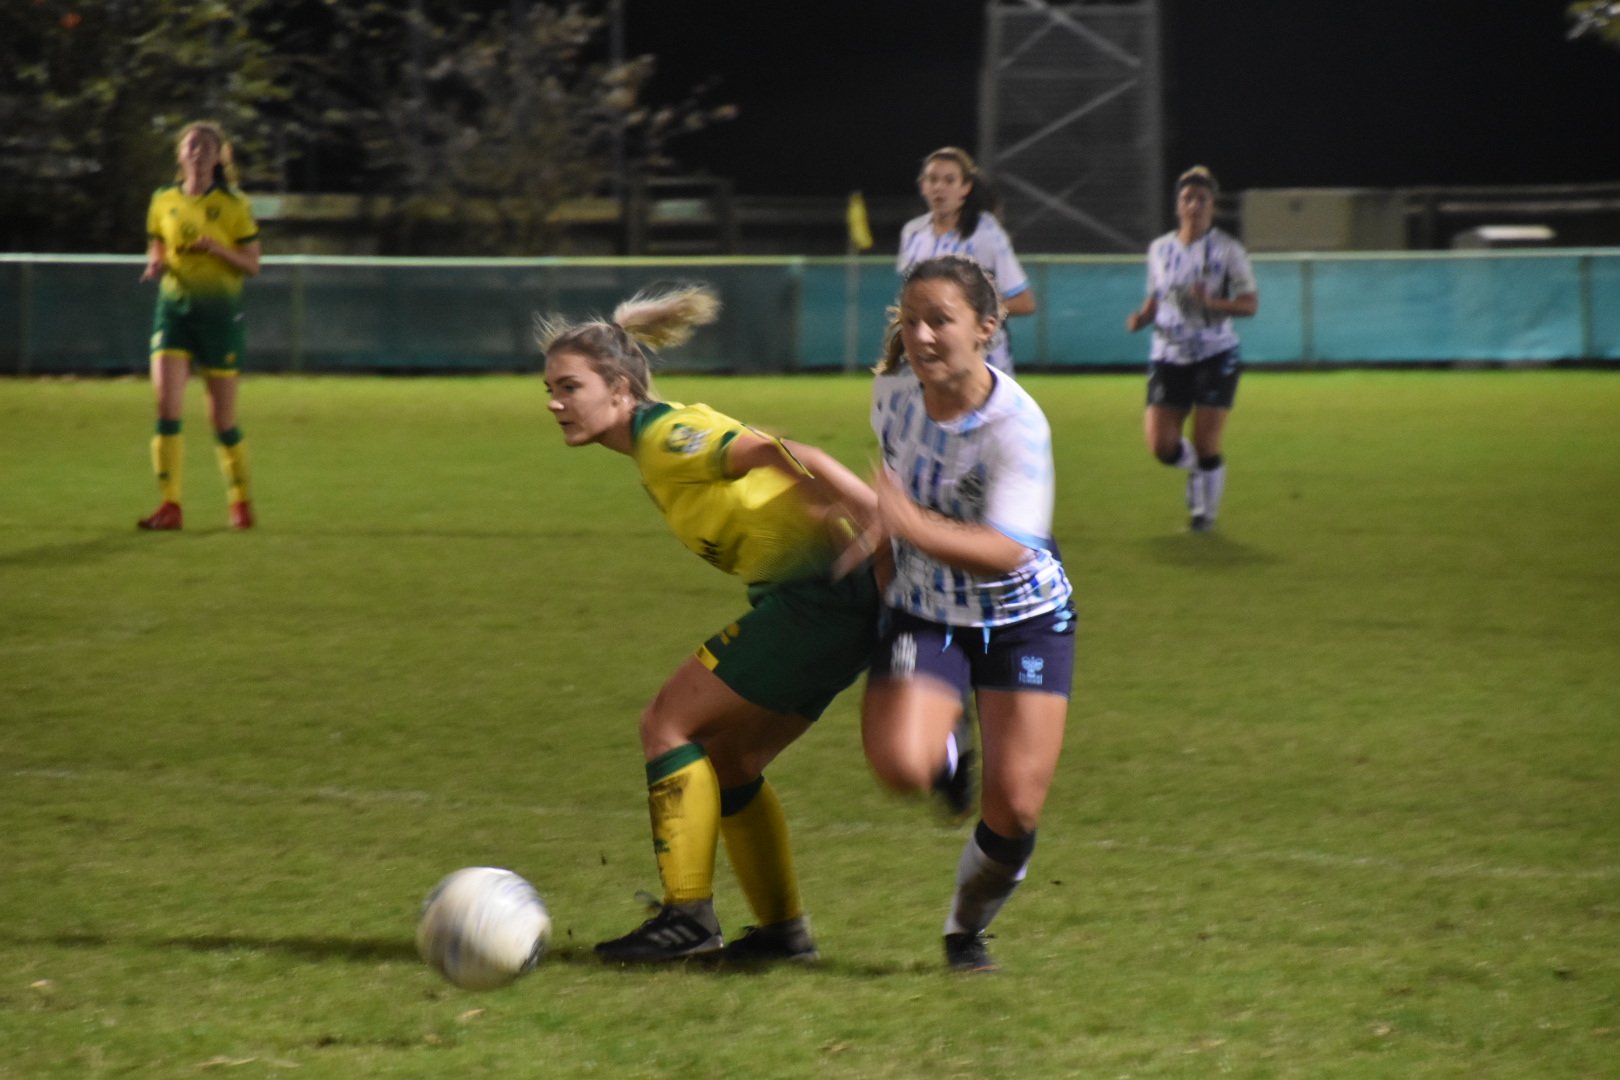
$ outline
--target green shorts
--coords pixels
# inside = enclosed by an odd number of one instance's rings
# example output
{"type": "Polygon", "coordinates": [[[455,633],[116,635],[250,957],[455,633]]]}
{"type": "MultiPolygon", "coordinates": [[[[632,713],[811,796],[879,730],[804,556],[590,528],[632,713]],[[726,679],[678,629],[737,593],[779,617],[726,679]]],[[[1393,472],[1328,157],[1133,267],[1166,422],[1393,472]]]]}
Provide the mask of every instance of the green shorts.
{"type": "Polygon", "coordinates": [[[875,643],[881,599],[870,570],[860,570],[837,582],[810,580],[776,585],[753,597],[753,609],[709,639],[697,650],[697,658],[735,692],[757,706],[815,721],[838,694],[852,684],[869,663],[875,643]]]}
{"type": "Polygon", "coordinates": [[[153,356],[164,353],[187,355],[203,373],[216,376],[238,374],[245,345],[245,323],[239,297],[225,295],[208,297],[160,296],[154,314],[150,351],[153,356]]]}

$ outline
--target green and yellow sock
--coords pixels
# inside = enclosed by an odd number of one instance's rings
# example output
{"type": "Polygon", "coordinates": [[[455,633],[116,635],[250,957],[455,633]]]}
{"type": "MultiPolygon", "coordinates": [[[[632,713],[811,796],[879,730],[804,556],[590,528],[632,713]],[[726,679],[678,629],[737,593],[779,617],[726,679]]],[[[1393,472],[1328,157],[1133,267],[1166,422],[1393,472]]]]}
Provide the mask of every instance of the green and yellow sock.
{"type": "Polygon", "coordinates": [[[774,788],[761,776],[752,783],[721,791],[720,829],[733,870],[760,926],[768,926],[798,917],[804,913],[785,815],[774,788]]]}
{"type": "Polygon", "coordinates": [[[159,420],[156,425],[156,432],[151,442],[151,454],[153,466],[163,501],[179,504],[181,500],[184,454],[184,437],[181,431],[181,420],[159,420]]]}
{"type": "Polygon", "coordinates": [[[239,428],[233,427],[217,434],[216,454],[227,487],[228,501],[232,504],[247,502],[250,498],[247,447],[239,428]]]}
{"type": "Polygon", "coordinates": [[[720,817],[720,794],[717,776],[703,749],[693,742],[665,753],[647,763],[648,797],[655,853],[667,905],[687,904],[712,898],[715,857],[720,817]]]}

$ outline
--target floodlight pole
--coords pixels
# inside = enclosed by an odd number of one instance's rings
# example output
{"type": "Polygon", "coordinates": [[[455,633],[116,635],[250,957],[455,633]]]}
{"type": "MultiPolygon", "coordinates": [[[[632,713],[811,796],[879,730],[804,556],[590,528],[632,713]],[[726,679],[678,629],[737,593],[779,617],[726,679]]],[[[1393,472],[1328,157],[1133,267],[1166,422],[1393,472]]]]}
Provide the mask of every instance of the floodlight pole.
{"type": "Polygon", "coordinates": [[[1138,252],[1164,227],[1163,163],[1164,145],[1161,34],[1163,0],[1115,0],[1094,4],[1059,3],[1054,0],[988,0],[985,6],[985,49],[980,81],[979,156],[1003,195],[1003,222],[1021,252],[1138,252]]]}

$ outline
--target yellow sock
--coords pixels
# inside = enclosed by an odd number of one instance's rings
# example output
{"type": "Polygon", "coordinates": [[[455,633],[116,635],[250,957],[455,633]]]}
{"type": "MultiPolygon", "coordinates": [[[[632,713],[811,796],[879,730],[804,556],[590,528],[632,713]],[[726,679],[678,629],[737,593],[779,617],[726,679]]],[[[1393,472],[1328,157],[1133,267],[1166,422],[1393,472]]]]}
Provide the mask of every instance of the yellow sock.
{"type": "Polygon", "coordinates": [[[711,898],[720,815],[719,783],[712,765],[700,745],[688,743],[647,763],[648,796],[655,855],[664,887],[664,904],[682,904],[711,898]]]}
{"type": "Polygon", "coordinates": [[[177,422],[172,433],[160,431],[151,441],[151,458],[163,501],[177,504],[181,502],[184,453],[184,436],[179,434],[177,422]]]}
{"type": "Polygon", "coordinates": [[[723,791],[720,827],[730,862],[759,925],[767,926],[798,917],[804,913],[785,815],[773,787],[762,776],[756,783],[723,791]]]}
{"type": "Polygon", "coordinates": [[[246,502],[250,500],[248,459],[245,441],[238,428],[218,433],[216,451],[221,471],[227,487],[228,501],[232,504],[246,502]]]}

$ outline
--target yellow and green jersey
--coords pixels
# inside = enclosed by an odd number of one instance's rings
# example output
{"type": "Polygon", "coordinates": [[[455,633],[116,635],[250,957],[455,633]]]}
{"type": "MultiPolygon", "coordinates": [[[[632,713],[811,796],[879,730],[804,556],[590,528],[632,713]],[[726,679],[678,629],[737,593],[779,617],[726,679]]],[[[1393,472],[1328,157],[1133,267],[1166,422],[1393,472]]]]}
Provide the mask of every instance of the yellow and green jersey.
{"type": "Polygon", "coordinates": [[[258,229],[247,198],[238,191],[215,184],[200,196],[188,196],[178,182],[159,189],[151,197],[146,228],[150,238],[164,243],[166,268],[159,291],[168,297],[192,297],[237,296],[241,293],[244,274],[221,259],[207,253],[193,253],[189,249],[196,240],[205,235],[227,246],[243,246],[258,239],[258,229]]]}
{"type": "Polygon", "coordinates": [[[779,470],[761,467],[733,480],[725,476],[726,446],[740,434],[753,429],[706,406],[656,402],[638,409],[632,423],[633,455],[644,486],[677,537],[690,550],[723,571],[739,576],[752,587],[796,580],[826,573],[834,557],[830,536],[819,519],[810,513],[794,480],[779,470]]]}

